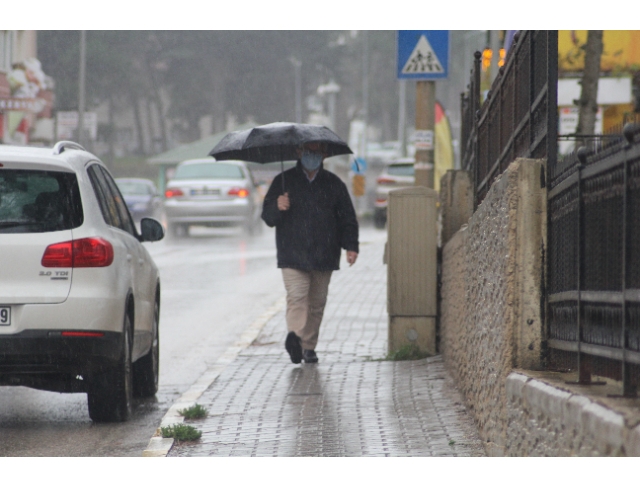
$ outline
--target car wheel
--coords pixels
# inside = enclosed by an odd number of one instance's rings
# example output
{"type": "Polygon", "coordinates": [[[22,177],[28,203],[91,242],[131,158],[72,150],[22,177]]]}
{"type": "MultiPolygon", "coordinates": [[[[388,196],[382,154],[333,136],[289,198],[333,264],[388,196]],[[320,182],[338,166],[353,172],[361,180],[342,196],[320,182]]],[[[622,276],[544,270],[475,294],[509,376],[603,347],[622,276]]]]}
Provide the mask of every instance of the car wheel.
{"type": "Polygon", "coordinates": [[[169,233],[174,237],[183,237],[188,236],[188,225],[177,223],[169,223],[168,225],[169,233]]]}
{"type": "Polygon", "coordinates": [[[90,391],[87,395],[88,401],[89,417],[96,422],[120,422],[128,420],[131,414],[132,392],[133,388],[132,379],[132,367],[131,358],[132,340],[131,333],[132,327],[130,313],[125,313],[123,336],[123,345],[122,356],[117,364],[93,378],[90,391]]]}
{"type": "Polygon", "coordinates": [[[245,233],[251,236],[258,235],[262,232],[261,220],[259,219],[257,220],[251,220],[244,224],[244,229],[245,233]]]}
{"type": "Polygon", "coordinates": [[[159,298],[157,298],[154,307],[152,333],[152,344],[149,352],[138,360],[133,365],[133,392],[135,397],[150,397],[156,394],[158,390],[159,366],[159,298]]]}
{"type": "Polygon", "coordinates": [[[384,229],[386,224],[386,212],[380,211],[376,211],[374,214],[374,224],[375,228],[380,229],[384,229]]]}

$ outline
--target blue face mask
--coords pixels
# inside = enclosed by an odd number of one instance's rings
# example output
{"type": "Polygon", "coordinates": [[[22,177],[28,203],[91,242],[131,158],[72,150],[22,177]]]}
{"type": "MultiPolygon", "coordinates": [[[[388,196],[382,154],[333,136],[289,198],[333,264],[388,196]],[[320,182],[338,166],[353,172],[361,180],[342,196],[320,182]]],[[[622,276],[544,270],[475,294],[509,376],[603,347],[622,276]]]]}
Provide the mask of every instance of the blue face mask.
{"type": "Polygon", "coordinates": [[[309,171],[313,171],[317,170],[320,166],[323,160],[323,156],[320,152],[303,151],[301,158],[301,163],[304,168],[309,171]]]}

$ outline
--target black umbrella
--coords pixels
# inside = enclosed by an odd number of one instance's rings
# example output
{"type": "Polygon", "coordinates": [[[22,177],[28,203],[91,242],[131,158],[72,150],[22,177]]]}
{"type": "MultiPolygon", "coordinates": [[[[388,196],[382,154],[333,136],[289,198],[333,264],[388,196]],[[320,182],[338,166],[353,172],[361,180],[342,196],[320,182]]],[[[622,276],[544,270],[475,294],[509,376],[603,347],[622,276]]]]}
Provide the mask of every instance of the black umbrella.
{"type": "Polygon", "coordinates": [[[282,170],[284,170],[283,160],[294,160],[298,158],[297,150],[303,144],[313,142],[323,143],[326,147],[326,157],[353,153],[346,143],[332,131],[326,127],[318,125],[290,123],[286,122],[276,122],[241,131],[232,132],[228,134],[208,153],[218,160],[236,159],[260,163],[267,163],[280,161],[282,170]]]}

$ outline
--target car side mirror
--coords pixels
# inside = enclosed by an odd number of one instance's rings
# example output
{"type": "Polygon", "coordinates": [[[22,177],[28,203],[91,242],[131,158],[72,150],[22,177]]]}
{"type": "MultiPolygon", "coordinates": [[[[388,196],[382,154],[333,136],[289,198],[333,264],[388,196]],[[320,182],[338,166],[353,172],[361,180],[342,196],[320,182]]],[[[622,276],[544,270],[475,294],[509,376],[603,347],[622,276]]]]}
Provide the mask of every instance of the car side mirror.
{"type": "Polygon", "coordinates": [[[154,219],[145,217],[141,219],[140,225],[141,227],[141,242],[153,242],[158,241],[163,239],[165,235],[164,229],[161,223],[154,219]]]}

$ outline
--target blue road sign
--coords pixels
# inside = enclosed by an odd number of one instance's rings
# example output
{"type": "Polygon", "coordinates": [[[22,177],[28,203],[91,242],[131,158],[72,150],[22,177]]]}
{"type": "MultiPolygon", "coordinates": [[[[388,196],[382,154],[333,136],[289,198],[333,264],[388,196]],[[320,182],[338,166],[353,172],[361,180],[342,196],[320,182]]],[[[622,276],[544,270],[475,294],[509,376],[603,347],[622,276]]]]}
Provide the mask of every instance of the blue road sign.
{"type": "Polygon", "coordinates": [[[397,78],[402,79],[429,80],[448,78],[449,61],[449,31],[397,31],[397,78]]]}
{"type": "Polygon", "coordinates": [[[351,171],[356,174],[364,174],[367,168],[367,164],[365,159],[360,157],[356,158],[353,159],[351,166],[351,171]]]}

